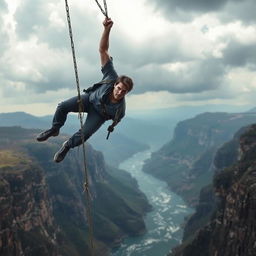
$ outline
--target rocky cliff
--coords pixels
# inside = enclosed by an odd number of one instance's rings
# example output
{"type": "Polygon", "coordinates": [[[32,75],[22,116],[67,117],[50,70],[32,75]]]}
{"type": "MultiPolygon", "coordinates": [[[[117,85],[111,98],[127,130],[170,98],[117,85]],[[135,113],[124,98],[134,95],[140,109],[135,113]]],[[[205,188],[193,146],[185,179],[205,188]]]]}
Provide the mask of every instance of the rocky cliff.
{"type": "MultiPolygon", "coordinates": [[[[7,256],[24,255],[56,255],[71,256],[90,255],[89,244],[88,223],[86,217],[85,195],[83,191],[84,174],[81,153],[73,149],[63,163],[57,164],[52,161],[53,154],[59,148],[66,136],[55,138],[43,143],[37,143],[34,139],[39,130],[30,130],[17,127],[1,127],[0,132],[0,188],[1,192],[0,205],[0,253],[7,256]]],[[[127,173],[107,166],[101,153],[94,150],[88,143],[86,146],[87,166],[89,174],[93,220],[95,250],[96,256],[104,256],[109,254],[110,248],[118,246],[124,237],[143,234],[145,230],[143,215],[151,208],[145,197],[139,190],[136,181],[127,173]]]]}
{"type": "Polygon", "coordinates": [[[205,186],[211,183],[215,168],[213,160],[217,150],[222,144],[230,140],[236,131],[243,126],[253,123],[255,119],[256,115],[255,113],[239,113],[235,114],[221,113],[206,113],[198,115],[194,118],[180,122],[176,127],[172,141],[163,146],[159,151],[152,154],[151,159],[148,160],[144,166],[143,170],[167,182],[171,190],[182,196],[191,206],[197,205],[201,189],[205,186]]]}
{"type": "Polygon", "coordinates": [[[35,165],[24,155],[9,149],[0,151],[0,189],[1,193],[0,202],[0,248],[1,255],[58,255],[58,249],[56,245],[56,234],[59,230],[54,222],[52,207],[51,203],[48,198],[48,192],[46,189],[46,181],[42,171],[39,166],[35,165]]]}
{"type": "MultiPolygon", "coordinates": [[[[189,221],[186,228],[188,232],[181,246],[174,249],[171,256],[227,256],[231,255],[244,256],[251,256],[256,255],[256,223],[255,219],[256,213],[256,157],[256,124],[249,127],[238,132],[232,141],[224,145],[218,152],[215,159],[215,163],[218,169],[214,178],[212,189],[208,190],[210,196],[212,200],[207,203],[213,207],[207,209],[205,215],[210,216],[207,221],[203,221],[203,217],[198,208],[196,213],[189,221]]],[[[205,196],[207,193],[202,192],[205,196]]],[[[200,202],[203,203],[202,197],[200,202]]]]}

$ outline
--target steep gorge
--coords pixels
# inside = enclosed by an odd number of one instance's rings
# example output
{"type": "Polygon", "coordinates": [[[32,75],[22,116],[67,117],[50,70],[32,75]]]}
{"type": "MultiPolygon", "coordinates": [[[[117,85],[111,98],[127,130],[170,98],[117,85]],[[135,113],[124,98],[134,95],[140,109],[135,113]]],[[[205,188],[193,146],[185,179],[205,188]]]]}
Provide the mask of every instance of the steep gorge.
{"type": "Polygon", "coordinates": [[[211,183],[215,168],[213,160],[218,148],[224,143],[230,140],[236,131],[245,126],[254,122],[256,115],[255,113],[204,113],[192,118],[181,122],[176,126],[173,139],[162,147],[160,150],[152,154],[151,158],[145,163],[143,170],[148,173],[167,182],[171,190],[182,196],[191,207],[197,205],[201,189],[205,186],[211,183]]]}
{"type": "MultiPolygon", "coordinates": [[[[216,166],[219,168],[214,178],[211,195],[213,200],[209,202],[215,209],[206,213],[211,213],[209,220],[202,225],[202,215],[199,208],[186,225],[188,233],[184,240],[182,245],[174,249],[171,256],[227,256],[231,255],[246,256],[251,256],[256,255],[256,223],[255,219],[256,213],[256,161],[255,157],[256,153],[256,124],[238,131],[233,140],[225,144],[218,152],[215,159],[216,166]],[[197,224],[197,228],[192,230],[192,223],[197,224]]],[[[204,201],[200,200],[199,206],[204,201]]]]}
{"type": "MultiPolygon", "coordinates": [[[[59,147],[65,136],[61,136],[40,144],[34,141],[35,136],[39,130],[30,130],[17,127],[1,127],[0,132],[0,177],[1,203],[0,214],[1,218],[0,225],[0,249],[1,255],[64,255],[89,255],[88,231],[86,218],[85,197],[83,190],[84,177],[81,153],[73,150],[62,164],[55,164],[52,160],[53,154],[59,147]]],[[[143,216],[150,208],[145,196],[139,190],[136,181],[127,173],[105,165],[103,156],[87,143],[86,150],[91,191],[95,247],[96,255],[102,256],[109,255],[110,248],[118,246],[124,237],[142,234],[146,231],[143,216]]]]}

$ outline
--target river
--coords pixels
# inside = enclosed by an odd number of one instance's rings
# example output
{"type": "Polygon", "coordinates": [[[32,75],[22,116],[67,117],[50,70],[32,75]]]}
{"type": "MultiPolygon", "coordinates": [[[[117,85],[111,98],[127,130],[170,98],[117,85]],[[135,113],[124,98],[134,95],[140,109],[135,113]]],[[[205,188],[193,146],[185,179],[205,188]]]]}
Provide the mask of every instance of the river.
{"type": "Polygon", "coordinates": [[[151,153],[150,151],[145,151],[136,154],[120,164],[119,168],[128,171],[138,182],[140,189],[147,197],[150,203],[153,207],[153,211],[147,214],[145,218],[145,223],[147,228],[147,232],[145,235],[137,237],[125,239],[120,248],[112,252],[112,256],[166,256],[170,249],[181,242],[183,232],[179,225],[183,223],[185,217],[192,213],[192,209],[188,207],[180,197],[170,191],[165,183],[141,171],[144,161],[150,157],[151,153]]]}

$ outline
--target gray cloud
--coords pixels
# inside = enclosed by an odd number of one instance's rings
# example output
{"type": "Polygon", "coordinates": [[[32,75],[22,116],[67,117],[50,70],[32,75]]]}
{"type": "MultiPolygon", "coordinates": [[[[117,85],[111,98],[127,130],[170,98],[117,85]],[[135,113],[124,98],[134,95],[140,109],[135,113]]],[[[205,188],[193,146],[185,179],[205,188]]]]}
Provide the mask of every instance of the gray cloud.
{"type": "Polygon", "coordinates": [[[167,19],[169,19],[173,21],[176,20],[185,22],[189,22],[199,14],[210,13],[215,13],[221,18],[223,22],[227,22],[232,20],[236,20],[240,19],[244,22],[256,22],[255,8],[256,9],[256,0],[148,0],[148,2],[153,3],[157,9],[162,11],[165,15],[167,19]]]}
{"type": "Polygon", "coordinates": [[[174,72],[162,69],[159,65],[152,65],[147,67],[143,67],[135,73],[135,80],[139,81],[138,87],[135,89],[135,93],[142,93],[148,91],[158,91],[165,90],[174,93],[196,93],[216,89],[222,84],[222,79],[226,72],[224,67],[220,61],[216,59],[207,59],[209,60],[198,61],[194,63],[189,65],[189,68],[179,72],[174,72]]]}
{"type": "Polygon", "coordinates": [[[235,0],[213,0],[215,1],[207,0],[147,0],[150,2],[154,4],[158,10],[161,10],[166,16],[170,20],[189,21],[195,17],[195,15],[199,13],[203,13],[217,11],[224,7],[227,3],[229,1],[237,1],[235,0]]]}
{"type": "Polygon", "coordinates": [[[223,8],[228,1],[237,1],[235,0],[213,0],[215,1],[207,0],[158,0],[157,3],[158,6],[165,9],[170,12],[174,9],[180,9],[188,11],[203,12],[209,12],[218,10],[222,8],[223,8]]]}
{"type": "MultiPolygon", "coordinates": [[[[2,56],[7,48],[8,48],[9,41],[9,37],[8,35],[4,29],[3,25],[1,25],[0,28],[0,36],[1,40],[0,49],[0,56],[2,56]]],[[[0,24],[5,24],[4,23],[3,14],[4,16],[7,12],[8,11],[7,4],[5,1],[0,1],[0,24]]],[[[1,71],[0,69],[0,73],[1,75],[1,71]]]]}
{"type": "Polygon", "coordinates": [[[241,1],[233,1],[235,2],[230,1],[227,5],[223,10],[223,11],[219,13],[219,17],[223,22],[227,22],[236,20],[240,20],[244,23],[248,24],[252,24],[256,22],[256,17],[255,13],[256,7],[256,1],[254,0],[245,0],[241,1]]]}
{"type": "Polygon", "coordinates": [[[31,34],[36,33],[37,30],[41,27],[47,27],[49,24],[49,12],[47,9],[46,1],[42,0],[33,1],[29,0],[23,0],[25,1],[21,1],[17,8],[15,15],[15,18],[17,22],[16,29],[17,34],[20,38],[24,40],[28,38],[31,34]]]}
{"type": "Polygon", "coordinates": [[[231,66],[238,67],[249,65],[256,65],[256,49],[255,44],[244,45],[236,41],[231,41],[228,45],[223,51],[223,62],[227,65],[231,66]]]}
{"type": "Polygon", "coordinates": [[[113,51],[114,63],[119,74],[126,74],[134,78],[135,86],[133,93],[143,93],[149,91],[160,91],[165,90],[174,93],[196,93],[204,91],[216,89],[221,85],[223,77],[226,73],[226,69],[222,59],[209,58],[207,59],[197,59],[186,51],[181,46],[180,38],[173,35],[172,37],[167,37],[159,38],[155,41],[151,41],[149,45],[130,45],[128,38],[115,38],[113,46],[112,44],[113,51]],[[163,65],[177,62],[188,66],[188,67],[175,72],[165,68],[163,65]]]}
{"type": "MultiPolygon", "coordinates": [[[[9,38],[6,32],[4,32],[1,28],[0,30],[0,36],[1,40],[0,49],[0,55],[2,56],[5,50],[8,48],[9,38]]],[[[0,23],[2,22],[0,17],[0,23]]]]}
{"type": "MultiPolygon", "coordinates": [[[[25,0],[20,2],[22,3],[19,5],[15,14],[15,18],[17,22],[16,29],[17,36],[22,40],[27,40],[32,35],[36,35],[40,42],[46,42],[50,47],[57,48],[67,48],[69,42],[68,39],[68,34],[67,29],[65,32],[65,28],[61,29],[57,29],[51,25],[51,21],[49,20],[50,12],[47,8],[46,1],[40,0],[36,1],[30,0],[25,0]]],[[[64,12],[64,3],[63,5],[63,14],[64,12]]]]}
{"type": "MultiPolygon", "coordinates": [[[[16,28],[18,36],[22,39],[27,39],[31,35],[36,34],[40,42],[46,42],[50,47],[57,48],[69,48],[70,44],[65,7],[63,0],[63,8],[60,12],[57,5],[56,10],[47,8],[50,2],[51,4],[57,1],[49,0],[47,6],[46,1],[42,0],[35,1],[31,0],[24,0],[18,8],[15,14],[15,16],[17,23],[17,28],[16,28]],[[65,26],[60,28],[57,28],[52,25],[52,22],[49,17],[52,11],[56,11],[60,16],[61,20],[64,22],[65,26]]],[[[70,14],[73,30],[74,41],[78,47],[80,42],[87,42],[88,48],[92,45],[89,44],[95,36],[98,31],[95,27],[97,21],[96,21],[95,17],[90,16],[86,16],[85,13],[77,8],[74,8],[71,4],[70,10],[70,14]]]]}
{"type": "MultiPolygon", "coordinates": [[[[47,51],[54,56],[45,55],[41,60],[38,56],[36,71],[41,74],[44,79],[40,81],[36,82],[30,77],[19,77],[15,71],[8,66],[4,67],[6,79],[13,81],[22,81],[28,90],[33,90],[39,92],[43,92],[49,90],[55,90],[63,88],[71,88],[75,82],[69,34],[67,24],[64,1],[62,11],[59,11],[57,5],[55,10],[60,16],[61,21],[64,22],[64,26],[57,27],[53,25],[49,17],[53,9],[48,9],[49,3],[56,4],[56,1],[48,0],[50,1],[40,0],[36,1],[32,0],[24,0],[18,7],[15,16],[17,24],[16,29],[16,33],[20,41],[27,41],[31,35],[36,36],[38,44],[45,43],[51,51],[47,51]],[[49,61],[49,66],[44,62],[49,61]]],[[[81,10],[71,5],[70,10],[76,54],[81,84],[85,87],[89,86],[93,82],[100,80],[101,78],[99,63],[98,48],[99,32],[102,28],[102,24],[95,24],[99,22],[92,16],[86,16],[83,10],[81,10]]]]}
{"type": "Polygon", "coordinates": [[[232,99],[237,96],[231,91],[226,92],[226,91],[222,89],[223,90],[214,90],[208,91],[201,93],[196,93],[198,94],[192,93],[178,94],[176,95],[176,99],[180,101],[192,101],[194,102],[199,101],[197,102],[204,101],[209,101],[218,99],[219,100],[228,100],[232,99]]]}
{"type": "Polygon", "coordinates": [[[172,62],[183,61],[189,61],[194,59],[186,53],[184,53],[184,49],[182,49],[180,42],[180,38],[172,36],[173,37],[160,37],[156,39],[152,39],[149,44],[132,45],[129,41],[129,38],[121,37],[117,34],[113,33],[112,39],[113,43],[111,46],[111,55],[118,57],[118,60],[126,65],[131,65],[135,69],[142,67],[149,64],[154,64],[159,65],[172,62]]]}
{"type": "MultiPolygon", "coordinates": [[[[76,84],[73,66],[71,54],[70,53],[70,58],[68,61],[65,59],[61,66],[57,66],[57,61],[55,66],[51,65],[50,66],[42,65],[37,68],[36,72],[40,72],[40,74],[43,78],[37,81],[30,75],[21,76],[14,71],[16,70],[10,70],[9,66],[3,67],[2,70],[5,76],[6,81],[12,81],[13,83],[17,83],[21,82],[24,84],[25,90],[29,92],[29,91],[41,93],[48,91],[54,91],[65,88],[72,89],[76,89],[76,84]]],[[[92,68],[88,66],[85,67],[83,60],[77,59],[79,65],[78,66],[80,84],[81,88],[87,88],[93,83],[101,79],[100,71],[99,67],[92,68]]]]}
{"type": "MultiPolygon", "coordinates": [[[[45,1],[24,0],[15,15],[17,22],[16,32],[22,40],[28,39],[32,34],[36,35],[38,39],[38,43],[46,43],[50,47],[55,48],[69,56],[69,59],[62,60],[56,60],[56,66],[50,65],[40,64],[36,67],[39,73],[47,79],[36,82],[28,76],[21,78],[27,89],[39,92],[43,92],[47,90],[55,90],[63,88],[70,88],[74,83],[74,75],[71,56],[70,44],[67,26],[61,30],[55,31],[48,20],[49,14],[49,10],[45,9],[45,1]],[[61,62],[61,66],[57,65],[61,62]],[[62,62],[70,61],[66,63],[62,62]]],[[[165,63],[192,59],[183,53],[176,39],[166,38],[167,37],[160,38],[148,46],[143,45],[139,46],[130,44],[129,38],[122,37],[113,31],[111,37],[111,52],[115,60],[115,65],[120,73],[133,74],[135,70],[145,66],[149,63],[155,65],[159,65],[165,63]],[[154,50],[150,47],[154,45],[154,50]]],[[[92,82],[99,81],[101,78],[98,49],[99,38],[102,30],[102,24],[98,24],[94,17],[85,17],[84,12],[78,9],[72,10],[71,13],[73,29],[81,84],[85,87],[89,86],[92,82]]],[[[8,72],[10,68],[6,67],[6,75],[8,79],[13,81],[21,79],[15,72],[8,72]]],[[[63,4],[63,10],[62,19],[67,23],[63,4]]],[[[60,58],[59,54],[54,54],[56,58],[60,58]]]]}
{"type": "Polygon", "coordinates": [[[7,3],[6,2],[2,0],[0,3],[0,14],[5,13],[7,10],[7,3]]]}
{"type": "MultiPolygon", "coordinates": [[[[223,58],[204,57],[207,59],[201,59],[197,56],[193,56],[193,51],[189,52],[182,43],[182,34],[165,35],[146,43],[136,44],[130,41],[128,37],[116,32],[114,25],[111,37],[110,52],[114,59],[115,66],[119,74],[126,74],[134,78],[135,84],[134,94],[150,91],[156,92],[164,90],[178,94],[192,100],[194,95],[197,100],[204,99],[223,85],[225,76],[229,70],[234,67],[255,64],[256,56],[254,45],[243,45],[232,39],[228,47],[223,50],[223,58]],[[167,64],[174,64],[180,63],[185,67],[175,71],[166,69],[167,64]],[[198,95],[202,91],[202,96],[198,95]]],[[[19,74],[12,64],[6,63],[1,68],[4,79],[11,84],[20,82],[24,84],[26,93],[43,93],[47,91],[54,91],[65,88],[75,88],[75,81],[67,26],[55,28],[49,19],[51,10],[45,8],[49,2],[54,3],[53,0],[45,1],[23,0],[15,15],[17,23],[16,32],[20,41],[25,43],[33,34],[37,39],[37,44],[47,46],[42,48],[45,54],[28,60],[34,70],[27,75],[19,74]],[[31,73],[41,74],[43,79],[35,80],[31,73]]],[[[86,88],[93,83],[101,79],[98,45],[103,25],[91,15],[87,17],[83,10],[73,9],[71,14],[80,79],[80,88],[86,88]]],[[[179,14],[183,13],[187,17],[196,13],[201,13],[222,10],[238,3],[234,0],[212,1],[169,1],[159,0],[172,17],[173,10],[178,10],[179,14]]],[[[66,18],[63,4],[63,13],[59,15],[66,25],[66,18]]],[[[14,86],[6,90],[7,96],[14,95],[9,90],[15,90],[14,86]]],[[[228,41],[223,35],[223,42],[228,41]]],[[[249,4],[249,0],[242,1],[249,4]]],[[[228,91],[225,97],[229,97],[228,91]]],[[[35,50],[34,55],[38,55],[35,50]]]]}

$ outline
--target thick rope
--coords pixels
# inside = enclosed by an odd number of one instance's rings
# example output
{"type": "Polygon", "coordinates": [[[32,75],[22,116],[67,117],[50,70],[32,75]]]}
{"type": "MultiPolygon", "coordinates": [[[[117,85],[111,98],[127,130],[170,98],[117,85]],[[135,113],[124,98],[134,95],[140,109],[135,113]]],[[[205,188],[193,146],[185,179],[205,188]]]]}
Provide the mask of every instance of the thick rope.
{"type": "MultiPolygon", "coordinates": [[[[82,145],[83,151],[83,158],[84,168],[85,178],[84,189],[86,193],[86,213],[89,231],[90,247],[91,251],[91,255],[94,256],[94,251],[93,230],[93,223],[91,209],[91,204],[89,188],[89,181],[86,163],[85,145],[85,141],[83,133],[81,132],[82,145]]],[[[82,131],[83,123],[83,116],[84,109],[83,104],[81,99],[80,88],[79,80],[77,63],[76,60],[75,49],[74,45],[72,29],[70,15],[69,11],[68,0],[65,0],[66,13],[67,17],[71,47],[73,60],[76,82],[78,97],[79,111],[79,115],[81,131],[82,131]]]]}
{"type": "Polygon", "coordinates": [[[99,4],[98,0],[95,0],[96,3],[100,9],[103,15],[107,18],[108,18],[108,13],[106,0],[103,0],[104,4],[104,11],[101,5],[99,4]]]}

